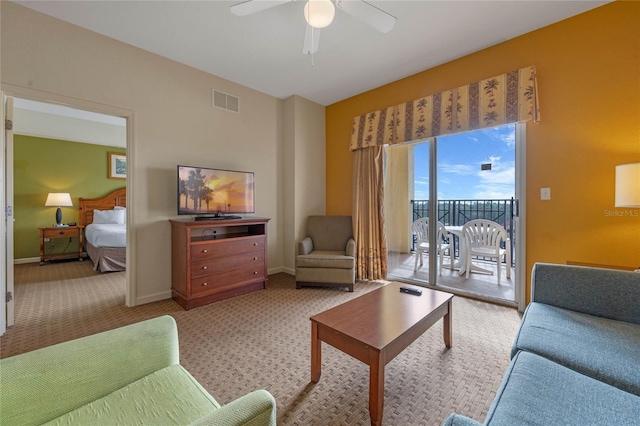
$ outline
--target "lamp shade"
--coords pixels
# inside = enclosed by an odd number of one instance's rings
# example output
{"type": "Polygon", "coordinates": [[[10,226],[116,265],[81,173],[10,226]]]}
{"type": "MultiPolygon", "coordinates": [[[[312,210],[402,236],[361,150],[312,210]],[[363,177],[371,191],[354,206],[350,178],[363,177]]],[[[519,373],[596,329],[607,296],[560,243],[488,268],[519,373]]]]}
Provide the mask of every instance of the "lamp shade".
{"type": "Polygon", "coordinates": [[[625,207],[640,208],[640,163],[630,163],[616,166],[615,185],[615,207],[625,207]]]}
{"type": "Polygon", "coordinates": [[[49,193],[45,202],[45,206],[58,206],[56,207],[65,206],[73,206],[73,204],[69,193],[49,193]]]}
{"type": "Polygon", "coordinates": [[[335,14],[335,8],[331,0],[308,0],[304,8],[304,15],[307,22],[311,27],[318,28],[323,28],[329,25],[333,21],[335,14]]]}

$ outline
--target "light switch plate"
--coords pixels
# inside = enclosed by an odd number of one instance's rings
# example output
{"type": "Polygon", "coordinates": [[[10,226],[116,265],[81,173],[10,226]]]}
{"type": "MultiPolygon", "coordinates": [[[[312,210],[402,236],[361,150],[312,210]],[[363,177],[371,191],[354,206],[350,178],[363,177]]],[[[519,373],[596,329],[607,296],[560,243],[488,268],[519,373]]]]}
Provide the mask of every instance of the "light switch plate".
{"type": "Polygon", "coordinates": [[[541,188],[540,191],[540,199],[543,200],[549,200],[551,199],[550,188],[541,188]]]}

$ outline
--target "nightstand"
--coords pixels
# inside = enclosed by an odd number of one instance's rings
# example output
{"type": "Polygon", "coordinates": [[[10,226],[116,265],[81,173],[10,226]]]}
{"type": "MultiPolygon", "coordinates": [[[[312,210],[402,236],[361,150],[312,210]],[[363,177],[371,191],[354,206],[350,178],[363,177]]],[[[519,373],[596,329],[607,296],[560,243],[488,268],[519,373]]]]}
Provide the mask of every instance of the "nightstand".
{"type": "Polygon", "coordinates": [[[83,261],[83,226],[71,226],[67,227],[47,227],[39,228],[40,232],[40,265],[43,265],[45,261],[74,258],[77,256],[79,261],[83,261]],[[78,238],[78,253],[47,254],[45,250],[45,240],[59,238],[78,238]]]}

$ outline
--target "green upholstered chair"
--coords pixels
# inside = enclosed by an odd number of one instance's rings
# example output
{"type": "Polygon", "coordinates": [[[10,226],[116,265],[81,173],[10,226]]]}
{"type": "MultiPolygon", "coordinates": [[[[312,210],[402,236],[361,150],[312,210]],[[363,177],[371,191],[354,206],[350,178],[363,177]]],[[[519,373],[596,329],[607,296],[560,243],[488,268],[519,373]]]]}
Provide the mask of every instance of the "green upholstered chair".
{"type": "Polygon", "coordinates": [[[309,216],[306,225],[306,237],[298,243],[298,254],[296,258],[296,289],[305,286],[343,287],[352,292],[354,287],[355,279],[355,242],[353,238],[352,216],[309,216]]]}
{"type": "Polygon", "coordinates": [[[157,318],[0,360],[0,424],[4,426],[52,424],[77,425],[101,424],[198,425],[276,425],[276,404],[271,394],[264,390],[255,391],[222,407],[179,363],[177,324],[170,315],[157,318]]]}

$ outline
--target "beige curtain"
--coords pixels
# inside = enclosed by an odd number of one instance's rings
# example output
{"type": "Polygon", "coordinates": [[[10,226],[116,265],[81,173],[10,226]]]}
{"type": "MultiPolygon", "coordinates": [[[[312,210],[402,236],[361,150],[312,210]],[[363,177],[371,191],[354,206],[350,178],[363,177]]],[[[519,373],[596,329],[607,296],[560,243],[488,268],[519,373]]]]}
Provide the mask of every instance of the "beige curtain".
{"type": "Polygon", "coordinates": [[[362,280],[372,280],[385,279],[387,272],[387,250],[384,229],[383,160],[383,146],[372,146],[367,148],[357,150],[354,154],[353,199],[353,222],[354,236],[356,243],[356,278],[362,280]]]}
{"type": "Polygon", "coordinates": [[[442,135],[456,133],[511,123],[532,120],[539,123],[539,109],[537,95],[537,84],[535,67],[531,66],[432,95],[355,117],[353,121],[350,150],[354,151],[368,146],[402,143],[442,135]]]}

